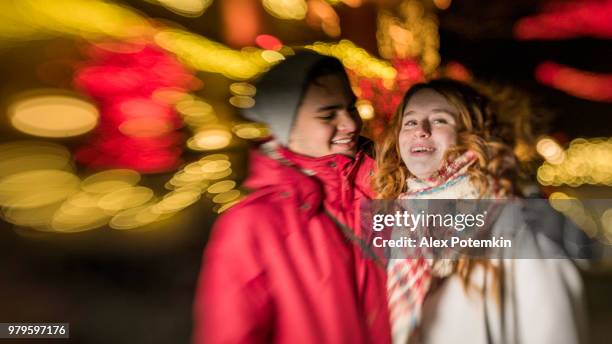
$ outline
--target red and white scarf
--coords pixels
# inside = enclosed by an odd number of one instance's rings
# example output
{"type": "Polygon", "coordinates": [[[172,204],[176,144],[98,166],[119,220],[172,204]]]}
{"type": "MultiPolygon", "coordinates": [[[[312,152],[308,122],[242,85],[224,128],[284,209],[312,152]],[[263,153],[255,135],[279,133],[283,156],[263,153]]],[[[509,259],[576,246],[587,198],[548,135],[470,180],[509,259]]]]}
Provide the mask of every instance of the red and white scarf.
{"type": "MultiPolygon", "coordinates": [[[[448,259],[434,260],[423,257],[429,255],[421,249],[422,254],[417,258],[390,259],[387,268],[388,274],[387,289],[392,331],[393,344],[404,344],[418,342],[423,302],[430,288],[434,277],[443,278],[451,274],[453,270],[453,262],[448,259]]],[[[434,175],[426,180],[411,178],[407,179],[408,191],[398,197],[400,199],[431,198],[478,198],[478,192],[468,179],[467,170],[477,159],[476,155],[473,151],[468,151],[443,167],[434,175]]]]}

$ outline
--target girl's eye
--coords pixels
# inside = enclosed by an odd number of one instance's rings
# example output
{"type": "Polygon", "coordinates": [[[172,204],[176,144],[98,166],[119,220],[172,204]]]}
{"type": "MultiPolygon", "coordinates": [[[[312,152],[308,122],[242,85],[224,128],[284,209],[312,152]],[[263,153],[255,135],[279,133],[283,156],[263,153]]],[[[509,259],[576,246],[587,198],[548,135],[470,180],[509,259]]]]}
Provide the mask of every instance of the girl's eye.
{"type": "Polygon", "coordinates": [[[414,120],[409,120],[404,123],[404,126],[408,127],[412,127],[416,125],[416,121],[414,120]]]}
{"type": "Polygon", "coordinates": [[[435,124],[446,124],[449,122],[445,119],[434,119],[433,122],[435,124]]]}

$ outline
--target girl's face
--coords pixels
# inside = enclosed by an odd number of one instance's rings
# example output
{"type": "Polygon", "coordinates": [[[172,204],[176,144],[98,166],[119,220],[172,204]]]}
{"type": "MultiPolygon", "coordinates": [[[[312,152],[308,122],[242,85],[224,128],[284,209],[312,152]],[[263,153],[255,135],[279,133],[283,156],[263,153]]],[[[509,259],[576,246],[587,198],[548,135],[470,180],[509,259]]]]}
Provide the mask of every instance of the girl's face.
{"type": "Polygon", "coordinates": [[[293,127],[289,137],[288,148],[297,153],[312,157],[320,157],[332,154],[342,154],[354,157],[357,149],[357,141],[361,128],[362,123],[355,106],[355,96],[343,76],[338,74],[332,74],[320,77],[312,84],[308,86],[301,104],[297,112],[293,127]]]}
{"type": "Polygon", "coordinates": [[[457,113],[456,107],[451,104],[439,93],[431,89],[423,89],[416,92],[409,100],[404,110],[398,139],[401,157],[410,173],[420,179],[425,179],[429,177],[443,166],[445,153],[452,146],[456,144],[457,138],[457,125],[456,121],[457,113]]]}

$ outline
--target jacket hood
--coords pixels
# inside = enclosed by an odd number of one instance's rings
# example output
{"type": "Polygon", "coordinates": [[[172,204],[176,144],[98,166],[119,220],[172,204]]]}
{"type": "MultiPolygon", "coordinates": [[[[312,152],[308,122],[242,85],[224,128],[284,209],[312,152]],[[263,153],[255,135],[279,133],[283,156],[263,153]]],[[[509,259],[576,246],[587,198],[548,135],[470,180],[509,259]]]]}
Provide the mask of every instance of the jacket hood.
{"type": "Polygon", "coordinates": [[[307,84],[308,76],[314,66],[325,61],[335,61],[339,63],[337,59],[327,56],[323,56],[308,50],[300,50],[274,66],[255,83],[257,90],[254,107],[243,110],[243,116],[251,120],[267,124],[276,140],[286,146],[296,113],[302,99],[307,84]]]}

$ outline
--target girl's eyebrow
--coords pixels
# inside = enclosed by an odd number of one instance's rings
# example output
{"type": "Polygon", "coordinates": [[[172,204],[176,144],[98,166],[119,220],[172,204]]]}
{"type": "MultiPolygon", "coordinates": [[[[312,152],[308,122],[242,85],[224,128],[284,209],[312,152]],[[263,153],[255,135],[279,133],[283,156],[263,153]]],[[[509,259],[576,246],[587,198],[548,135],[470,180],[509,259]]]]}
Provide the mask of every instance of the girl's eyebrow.
{"type": "MultiPolygon", "coordinates": [[[[430,111],[430,112],[435,113],[446,113],[446,114],[454,116],[455,115],[451,110],[442,108],[435,108],[431,110],[430,111]]],[[[403,116],[405,117],[406,116],[416,114],[416,111],[412,110],[404,112],[403,116]]]]}

